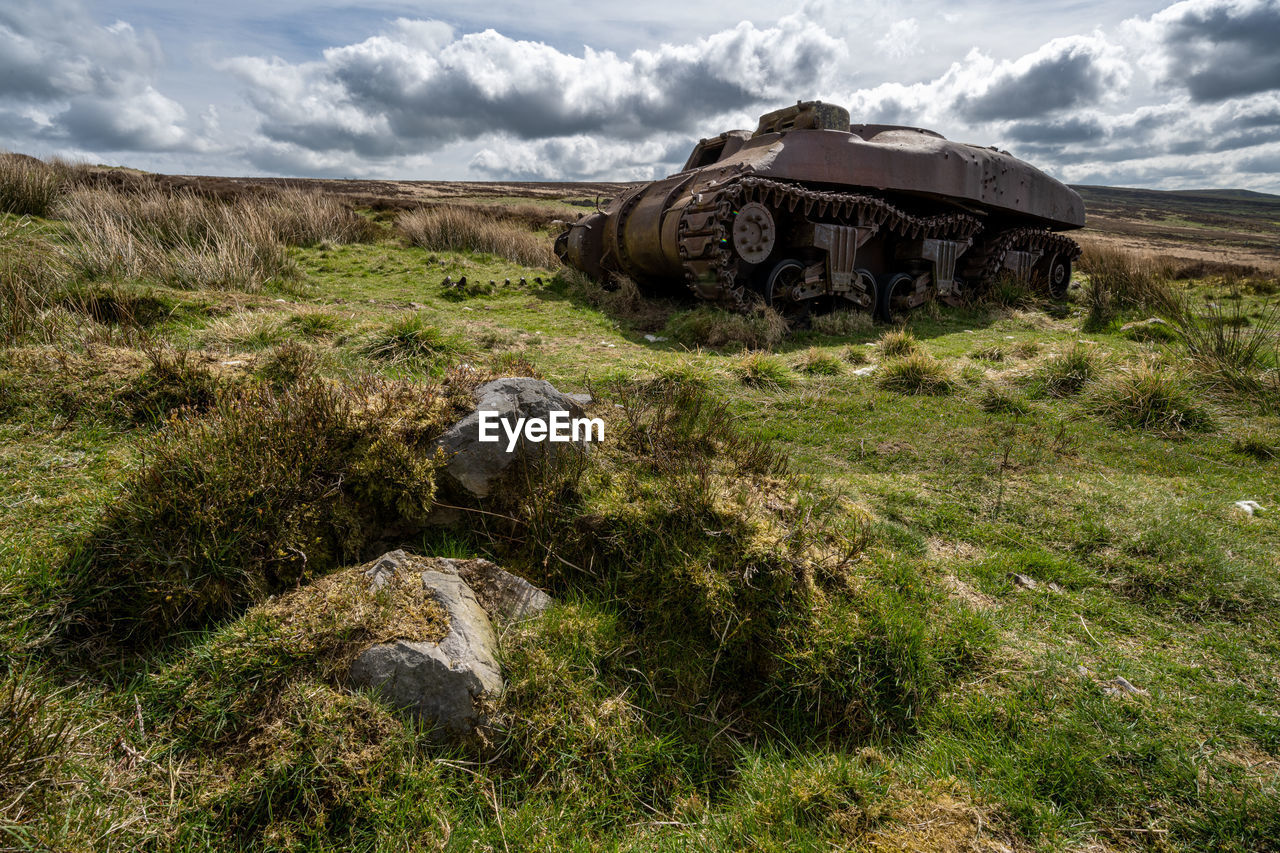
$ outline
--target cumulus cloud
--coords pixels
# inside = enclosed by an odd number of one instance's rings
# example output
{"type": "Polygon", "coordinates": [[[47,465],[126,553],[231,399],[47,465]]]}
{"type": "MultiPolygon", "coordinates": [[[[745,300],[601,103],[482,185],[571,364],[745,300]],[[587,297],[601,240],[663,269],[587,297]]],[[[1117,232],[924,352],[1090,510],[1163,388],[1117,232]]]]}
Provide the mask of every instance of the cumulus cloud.
{"type": "Polygon", "coordinates": [[[885,34],[877,43],[877,47],[880,52],[892,59],[902,59],[919,52],[920,48],[918,41],[919,35],[919,25],[915,18],[907,18],[892,23],[885,34]]]}
{"type": "Polygon", "coordinates": [[[1280,0],[1188,0],[1173,5],[1155,15],[1142,27],[1156,42],[1166,84],[1184,87],[1196,102],[1211,102],[1280,89],[1280,0]]]}
{"type": "MultiPolygon", "coordinates": [[[[961,94],[957,104],[958,113],[969,120],[1017,119],[1042,116],[1056,111],[1094,104],[1126,86],[1131,73],[1131,67],[1123,58],[1119,49],[1100,36],[1074,36],[1054,40],[1013,62],[1001,63],[990,68],[974,94],[961,94]]],[[[957,72],[957,79],[974,76],[957,72]]]]}
{"type": "MultiPolygon", "coordinates": [[[[991,35],[991,9],[966,7],[962,34],[955,14],[895,14],[890,4],[865,4],[857,9],[811,0],[777,22],[728,20],[719,28],[703,13],[698,36],[684,36],[665,7],[654,7],[644,25],[630,29],[559,19],[555,33],[532,20],[522,36],[458,22],[481,20],[471,11],[453,21],[368,19],[372,28],[318,51],[282,26],[289,60],[250,46],[215,54],[216,33],[197,51],[156,18],[169,53],[191,57],[176,77],[146,20],[116,21],[80,0],[8,0],[0,6],[0,145],[38,151],[121,152],[134,165],[337,177],[643,180],[677,169],[698,137],[755,124],[756,115],[805,97],[848,105],[856,121],[924,126],[959,140],[1004,147],[1063,178],[1107,182],[1229,184],[1280,190],[1274,164],[1280,111],[1280,0],[1185,0],[1156,12],[1085,32],[1043,29],[1044,16],[1018,24],[1019,42],[991,35]],[[192,95],[193,89],[230,90],[214,109],[192,95]]],[[[333,32],[320,25],[332,9],[318,11],[315,32],[333,32]]],[[[487,21],[514,19],[499,6],[487,21]]]]}
{"type": "Polygon", "coordinates": [[[792,15],[763,30],[748,22],[690,43],[637,50],[627,57],[586,47],[579,57],[538,42],[517,40],[491,30],[456,37],[442,24],[400,20],[386,33],[352,45],[327,49],[321,60],[294,64],[254,57],[237,57],[222,65],[245,83],[248,99],[260,115],[259,131],[268,139],[318,151],[343,150],[374,158],[413,152],[430,145],[497,134],[529,140],[597,134],[644,141],[657,133],[688,130],[705,117],[813,88],[840,54],[840,43],[803,15],[792,15]]]}
{"type": "Polygon", "coordinates": [[[578,135],[537,141],[500,138],[478,152],[468,164],[477,175],[496,180],[561,180],[565,174],[581,180],[609,180],[638,181],[651,180],[672,172],[683,163],[696,140],[677,136],[667,136],[637,144],[605,141],[592,136],[578,135]]]}
{"type": "Polygon", "coordinates": [[[0,108],[27,117],[24,125],[8,125],[9,136],[104,150],[161,151],[196,147],[197,141],[183,125],[187,114],[182,106],[157,90],[153,84],[164,55],[153,35],[138,32],[125,21],[99,27],[78,0],[11,0],[0,8],[0,108]]]}

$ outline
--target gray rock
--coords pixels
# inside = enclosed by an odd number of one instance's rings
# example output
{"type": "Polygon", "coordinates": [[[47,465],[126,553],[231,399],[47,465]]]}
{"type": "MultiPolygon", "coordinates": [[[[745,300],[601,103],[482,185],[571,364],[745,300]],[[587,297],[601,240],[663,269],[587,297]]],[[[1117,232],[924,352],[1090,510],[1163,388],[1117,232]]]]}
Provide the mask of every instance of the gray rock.
{"type": "Polygon", "coordinates": [[[549,419],[552,411],[567,411],[570,418],[583,417],[582,407],[572,398],[560,392],[544,380],[529,378],[500,378],[476,389],[477,408],[447,431],[437,443],[449,458],[445,471],[445,480],[449,485],[474,498],[488,498],[501,479],[518,463],[533,459],[554,457],[566,452],[586,452],[586,442],[530,442],[521,435],[513,449],[508,453],[505,429],[498,429],[500,440],[495,442],[479,442],[480,411],[496,411],[500,419],[514,428],[519,418],[549,419]]]}
{"type": "Polygon", "coordinates": [[[463,560],[439,559],[440,567],[458,574],[474,592],[478,600],[492,618],[506,622],[519,621],[535,618],[546,610],[552,603],[550,596],[524,579],[505,570],[490,561],[482,559],[463,560]]]}
{"type": "Polygon", "coordinates": [[[387,553],[375,560],[364,573],[364,577],[370,580],[369,592],[377,592],[394,579],[397,570],[407,565],[410,559],[404,550],[396,550],[387,553]]]}
{"type": "Polygon", "coordinates": [[[1030,577],[1019,573],[1010,573],[1010,576],[1016,586],[1034,590],[1038,585],[1037,581],[1030,577]]]}
{"type": "Polygon", "coordinates": [[[487,701],[498,696],[504,687],[496,659],[497,641],[488,617],[471,589],[459,575],[429,571],[421,573],[424,587],[448,613],[450,633],[438,643],[401,640],[372,647],[361,654],[350,667],[350,681],[355,686],[375,689],[392,705],[435,723],[440,729],[455,734],[465,734],[484,722],[487,701]]]}
{"type": "Polygon", "coordinates": [[[1118,697],[1129,695],[1136,696],[1148,695],[1148,691],[1136,687],[1122,676],[1118,676],[1105,684],[1101,688],[1103,693],[1109,696],[1118,697]]]}

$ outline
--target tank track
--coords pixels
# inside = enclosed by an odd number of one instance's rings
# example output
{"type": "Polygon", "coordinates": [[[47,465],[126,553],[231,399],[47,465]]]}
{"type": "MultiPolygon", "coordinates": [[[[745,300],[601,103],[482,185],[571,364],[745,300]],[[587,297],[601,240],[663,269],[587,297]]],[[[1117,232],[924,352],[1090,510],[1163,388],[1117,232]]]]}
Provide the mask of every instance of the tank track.
{"type": "Polygon", "coordinates": [[[679,251],[688,286],[698,298],[716,302],[734,310],[746,310],[750,305],[746,285],[736,281],[736,258],[730,236],[733,210],[753,200],[772,208],[819,219],[832,219],[852,225],[875,225],[908,239],[926,238],[968,241],[983,228],[980,220],[963,212],[921,217],[912,215],[877,197],[859,194],[816,191],[764,178],[742,177],[704,188],[683,211],[678,227],[679,251]]]}
{"type": "Polygon", "coordinates": [[[1062,235],[1042,229],[1027,227],[1019,227],[1000,232],[991,240],[984,242],[966,255],[963,275],[966,280],[978,283],[988,282],[998,274],[1009,251],[1042,251],[1045,255],[1067,253],[1073,262],[1081,255],[1081,249],[1076,242],[1062,235]]]}

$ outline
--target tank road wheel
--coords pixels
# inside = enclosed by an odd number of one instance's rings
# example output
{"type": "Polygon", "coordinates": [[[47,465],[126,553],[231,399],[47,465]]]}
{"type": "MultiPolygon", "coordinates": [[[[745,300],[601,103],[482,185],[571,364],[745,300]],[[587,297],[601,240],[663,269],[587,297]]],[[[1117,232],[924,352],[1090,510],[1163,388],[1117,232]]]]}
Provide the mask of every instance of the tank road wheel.
{"type": "Polygon", "coordinates": [[[799,260],[788,258],[780,261],[774,266],[765,280],[764,295],[765,304],[774,309],[790,322],[803,321],[811,307],[807,301],[802,303],[794,300],[791,295],[793,290],[804,284],[804,264],[799,260]]]}
{"type": "Polygon", "coordinates": [[[764,262],[772,252],[775,244],[777,231],[772,214],[767,208],[757,202],[750,202],[742,206],[734,219],[732,228],[733,244],[740,257],[749,264],[755,265],[764,262]]]}
{"type": "Polygon", "coordinates": [[[911,275],[904,273],[888,274],[880,284],[877,303],[877,315],[884,323],[893,323],[897,317],[907,313],[910,309],[910,299],[914,292],[915,279],[911,275]]]}
{"type": "Polygon", "coordinates": [[[1069,255],[1059,253],[1052,257],[1047,266],[1045,275],[1049,293],[1054,300],[1061,300],[1066,298],[1071,279],[1072,265],[1069,255]]]}

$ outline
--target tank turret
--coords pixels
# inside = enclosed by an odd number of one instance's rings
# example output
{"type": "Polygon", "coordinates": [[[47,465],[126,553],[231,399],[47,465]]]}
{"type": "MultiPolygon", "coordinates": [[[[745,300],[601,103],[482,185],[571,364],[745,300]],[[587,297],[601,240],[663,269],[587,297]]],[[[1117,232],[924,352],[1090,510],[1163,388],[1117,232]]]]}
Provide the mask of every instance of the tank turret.
{"type": "Polygon", "coordinates": [[[846,109],[821,102],[803,102],[762,116],[755,131],[732,130],[697,143],[682,171],[661,180],[627,188],[602,210],[577,220],[556,239],[556,252],[565,263],[596,277],[624,273],[652,292],[687,287],[699,298],[742,310],[762,301],[790,316],[840,307],[873,311],[886,322],[934,297],[952,305],[1004,274],[1038,285],[1057,299],[1065,295],[1079,246],[1060,232],[1084,226],[1084,206],[1079,194],[1031,165],[997,149],[953,142],[930,130],[895,125],[851,124],[846,109]]]}

